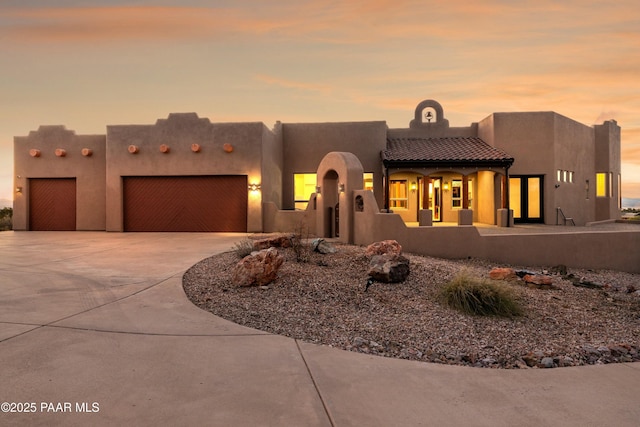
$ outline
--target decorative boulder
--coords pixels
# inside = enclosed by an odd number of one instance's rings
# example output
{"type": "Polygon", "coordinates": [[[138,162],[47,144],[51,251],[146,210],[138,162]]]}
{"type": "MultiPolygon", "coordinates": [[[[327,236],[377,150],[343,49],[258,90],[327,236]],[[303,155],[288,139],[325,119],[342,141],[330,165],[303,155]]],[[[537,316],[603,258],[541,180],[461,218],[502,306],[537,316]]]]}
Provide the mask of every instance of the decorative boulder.
{"type": "Polygon", "coordinates": [[[389,254],[400,255],[402,252],[402,246],[395,240],[385,240],[383,241],[375,242],[371,244],[366,248],[365,255],[370,256],[389,254]]]}
{"type": "Polygon", "coordinates": [[[325,239],[317,238],[312,240],[311,245],[311,246],[313,250],[322,254],[326,254],[333,253],[337,252],[336,248],[332,245],[324,240],[325,239]]]}
{"type": "Polygon", "coordinates": [[[508,280],[516,278],[516,273],[514,269],[508,268],[501,268],[497,267],[492,269],[489,273],[489,277],[494,280],[508,280]]]}
{"type": "Polygon", "coordinates": [[[272,247],[250,254],[237,263],[234,269],[232,280],[233,284],[240,287],[254,285],[259,286],[266,285],[276,279],[278,270],[284,261],[284,257],[280,255],[276,249],[272,247]]]}
{"type": "Polygon", "coordinates": [[[543,275],[526,275],[522,278],[529,287],[543,289],[554,289],[553,280],[551,276],[543,275]]]}
{"type": "Polygon", "coordinates": [[[368,275],[376,281],[388,283],[395,283],[405,281],[410,272],[409,260],[402,255],[387,253],[388,254],[374,255],[371,260],[368,275]]]}
{"type": "Polygon", "coordinates": [[[272,237],[256,240],[254,243],[254,250],[261,250],[266,249],[272,247],[276,247],[287,248],[292,246],[293,235],[279,235],[281,236],[272,237]]]}

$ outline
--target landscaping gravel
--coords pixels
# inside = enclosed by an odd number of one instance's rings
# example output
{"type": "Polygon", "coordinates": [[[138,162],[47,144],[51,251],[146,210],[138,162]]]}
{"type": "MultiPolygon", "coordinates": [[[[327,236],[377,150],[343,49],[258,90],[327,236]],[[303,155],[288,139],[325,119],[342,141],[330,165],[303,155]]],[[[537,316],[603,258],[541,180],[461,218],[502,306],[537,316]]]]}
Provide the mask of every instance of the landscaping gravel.
{"type": "Polygon", "coordinates": [[[507,282],[522,305],[525,314],[512,318],[483,317],[464,314],[445,305],[439,297],[440,289],[463,269],[473,276],[485,278],[493,267],[512,267],[543,273],[545,269],[498,264],[476,259],[449,260],[406,254],[412,271],[404,283],[375,283],[365,292],[369,262],[364,247],[336,244],[337,252],[333,254],[310,253],[308,262],[297,262],[292,248],[277,249],[286,258],[275,281],[264,287],[235,287],[231,280],[234,266],[240,259],[234,251],[213,256],[194,265],[183,277],[184,291],[194,304],[216,315],[244,326],[305,341],[368,354],[437,363],[493,368],[543,368],[634,361],[640,361],[640,275],[622,272],[569,269],[570,274],[603,287],[594,289],[576,286],[558,274],[553,276],[554,291],[529,288],[520,279],[507,282]]]}

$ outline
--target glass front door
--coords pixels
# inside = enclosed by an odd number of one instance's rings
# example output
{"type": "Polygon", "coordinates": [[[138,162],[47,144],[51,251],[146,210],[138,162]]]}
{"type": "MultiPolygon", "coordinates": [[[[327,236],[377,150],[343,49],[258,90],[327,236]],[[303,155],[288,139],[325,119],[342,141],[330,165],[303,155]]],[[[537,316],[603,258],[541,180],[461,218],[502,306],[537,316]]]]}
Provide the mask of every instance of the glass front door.
{"type": "Polygon", "coordinates": [[[429,183],[428,194],[429,201],[428,206],[432,211],[433,221],[442,221],[441,215],[442,207],[442,197],[441,193],[442,185],[442,177],[436,178],[431,178],[429,183]]]}
{"type": "Polygon", "coordinates": [[[543,210],[543,176],[535,176],[513,176],[509,178],[509,207],[514,213],[514,221],[522,223],[544,223],[543,210]]]}

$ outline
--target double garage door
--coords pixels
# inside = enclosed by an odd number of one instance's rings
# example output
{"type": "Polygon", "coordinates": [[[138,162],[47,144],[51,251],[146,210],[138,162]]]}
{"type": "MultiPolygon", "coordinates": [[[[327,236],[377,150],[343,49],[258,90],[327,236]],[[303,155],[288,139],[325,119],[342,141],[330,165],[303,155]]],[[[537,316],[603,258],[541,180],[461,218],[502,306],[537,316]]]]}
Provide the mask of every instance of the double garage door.
{"type": "Polygon", "coordinates": [[[124,231],[138,232],[143,231],[163,232],[167,231],[184,232],[246,232],[247,228],[248,189],[246,176],[158,176],[156,177],[123,177],[124,231]]]}
{"type": "MultiPolygon", "coordinates": [[[[185,232],[246,232],[247,228],[248,189],[246,176],[180,176],[176,177],[123,177],[123,189],[124,231],[185,232]]],[[[76,230],[76,178],[48,179],[29,179],[29,230],[76,230]]]]}

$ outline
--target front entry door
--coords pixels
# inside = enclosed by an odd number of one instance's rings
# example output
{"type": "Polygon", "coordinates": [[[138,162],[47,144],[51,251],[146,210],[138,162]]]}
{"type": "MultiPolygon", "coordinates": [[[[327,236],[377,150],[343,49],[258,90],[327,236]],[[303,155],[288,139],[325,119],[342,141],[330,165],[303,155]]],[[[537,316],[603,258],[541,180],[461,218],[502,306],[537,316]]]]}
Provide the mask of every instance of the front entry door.
{"type": "Polygon", "coordinates": [[[442,209],[442,198],[441,194],[442,182],[442,177],[434,177],[429,184],[428,192],[429,198],[429,207],[432,211],[433,221],[438,222],[442,221],[441,213],[442,209]]]}
{"type": "Polygon", "coordinates": [[[509,191],[510,195],[509,206],[514,213],[514,222],[519,223],[544,223],[543,208],[543,175],[532,175],[528,176],[524,175],[522,176],[511,176],[509,179],[509,191]]]}

